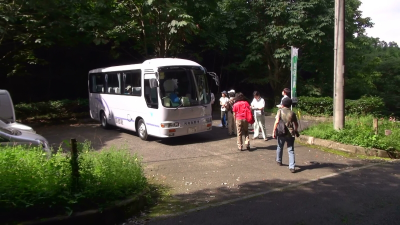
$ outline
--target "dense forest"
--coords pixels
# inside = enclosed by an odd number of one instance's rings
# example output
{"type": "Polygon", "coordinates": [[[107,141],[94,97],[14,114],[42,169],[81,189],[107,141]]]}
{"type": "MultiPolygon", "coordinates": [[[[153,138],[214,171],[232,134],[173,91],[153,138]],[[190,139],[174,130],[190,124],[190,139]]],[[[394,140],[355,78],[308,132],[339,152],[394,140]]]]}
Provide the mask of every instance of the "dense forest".
{"type": "MultiPolygon", "coordinates": [[[[250,96],[253,90],[259,90],[271,105],[279,98],[282,88],[290,86],[290,45],[299,48],[298,71],[299,75],[298,96],[333,96],[334,0],[178,0],[172,1],[162,0],[15,0],[0,2],[0,88],[10,90],[15,103],[65,99],[87,98],[87,74],[90,69],[109,66],[138,63],[150,58],[161,57],[176,57],[194,60],[219,75],[221,79],[220,87],[212,85],[213,93],[233,88],[250,96]]],[[[345,95],[347,99],[357,99],[365,95],[382,97],[390,111],[400,111],[400,49],[396,42],[387,42],[365,35],[365,28],[374,26],[370,18],[365,18],[359,10],[360,0],[346,0],[346,52],[345,95]]]]}

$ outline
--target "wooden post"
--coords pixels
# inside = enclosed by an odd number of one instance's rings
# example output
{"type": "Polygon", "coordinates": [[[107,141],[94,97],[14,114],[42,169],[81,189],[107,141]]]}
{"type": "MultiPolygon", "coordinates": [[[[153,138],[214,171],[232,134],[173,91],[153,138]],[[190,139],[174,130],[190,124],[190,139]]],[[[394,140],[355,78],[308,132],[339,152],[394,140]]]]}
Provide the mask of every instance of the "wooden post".
{"type": "Polygon", "coordinates": [[[375,118],[373,120],[373,128],[375,132],[375,135],[378,135],[378,120],[379,119],[375,118]]]}
{"type": "Polygon", "coordinates": [[[71,185],[72,191],[76,191],[78,189],[79,179],[79,173],[78,154],[77,143],[76,139],[71,139],[71,162],[70,160],[71,166],[71,180],[72,184],[71,185]]]}

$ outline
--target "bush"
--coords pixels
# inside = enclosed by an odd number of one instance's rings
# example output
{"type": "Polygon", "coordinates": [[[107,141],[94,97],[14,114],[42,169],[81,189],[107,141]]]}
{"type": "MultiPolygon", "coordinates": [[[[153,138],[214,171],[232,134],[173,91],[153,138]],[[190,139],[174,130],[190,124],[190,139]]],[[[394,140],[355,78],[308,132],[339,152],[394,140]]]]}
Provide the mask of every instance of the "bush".
{"type": "Polygon", "coordinates": [[[379,119],[379,124],[378,135],[375,135],[373,128],[373,116],[363,116],[359,117],[350,117],[346,118],[345,127],[343,130],[339,131],[334,130],[332,123],[322,123],[309,127],[301,133],[318,138],[331,140],[346,144],[354,145],[369,148],[375,148],[383,150],[391,151],[393,150],[400,151],[400,123],[391,121],[384,119],[379,119]],[[392,134],[388,136],[385,135],[385,130],[392,130],[392,134]]]}
{"type": "MultiPolygon", "coordinates": [[[[127,150],[112,148],[97,152],[91,150],[88,143],[80,145],[79,165],[80,171],[78,191],[71,191],[71,171],[70,156],[60,153],[56,154],[49,160],[40,148],[32,148],[20,146],[6,147],[0,147],[0,178],[1,182],[0,189],[0,223],[13,220],[23,220],[69,213],[76,211],[102,207],[113,201],[126,198],[142,192],[147,189],[147,182],[140,161],[136,155],[131,155],[127,150]]],[[[61,148],[58,152],[62,152],[61,148]]]]}
{"type": "MultiPolygon", "coordinates": [[[[378,97],[365,97],[365,96],[357,100],[353,100],[345,99],[345,115],[382,115],[385,111],[385,105],[382,99],[378,97]]],[[[299,101],[296,107],[304,114],[315,116],[333,116],[333,98],[329,97],[299,97],[298,100],[299,101]]]]}
{"type": "Polygon", "coordinates": [[[64,100],[60,100],[44,102],[28,103],[21,103],[15,105],[15,109],[16,115],[18,119],[26,119],[30,117],[36,117],[45,116],[48,118],[67,118],[72,117],[72,114],[80,113],[89,111],[89,103],[88,99],[84,99],[70,100],[66,99],[64,100]]]}
{"type": "Polygon", "coordinates": [[[373,115],[377,116],[382,115],[385,111],[385,104],[382,98],[378,97],[367,97],[363,96],[363,97],[357,100],[350,100],[346,99],[345,102],[345,113],[348,115],[373,115]]]}
{"type": "Polygon", "coordinates": [[[316,116],[329,116],[333,114],[333,99],[329,97],[318,97],[320,98],[314,97],[300,97],[299,96],[298,101],[296,108],[297,108],[305,114],[316,116]]]}

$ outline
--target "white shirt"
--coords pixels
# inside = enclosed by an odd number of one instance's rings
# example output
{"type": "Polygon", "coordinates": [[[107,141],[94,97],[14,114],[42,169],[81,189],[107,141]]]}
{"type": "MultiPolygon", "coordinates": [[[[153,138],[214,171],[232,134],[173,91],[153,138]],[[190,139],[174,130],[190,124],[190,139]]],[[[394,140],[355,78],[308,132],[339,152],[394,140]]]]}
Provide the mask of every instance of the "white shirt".
{"type": "Polygon", "coordinates": [[[226,111],[225,107],[222,106],[225,105],[229,100],[229,98],[225,97],[221,97],[220,100],[221,105],[222,103],[221,107],[221,111],[226,111]]]}
{"type": "MultiPolygon", "coordinates": [[[[263,98],[261,98],[258,100],[255,98],[254,98],[251,104],[252,108],[264,108],[265,106],[265,102],[263,98]]],[[[262,115],[262,110],[256,109],[254,111],[254,115],[257,116],[262,115]]]]}

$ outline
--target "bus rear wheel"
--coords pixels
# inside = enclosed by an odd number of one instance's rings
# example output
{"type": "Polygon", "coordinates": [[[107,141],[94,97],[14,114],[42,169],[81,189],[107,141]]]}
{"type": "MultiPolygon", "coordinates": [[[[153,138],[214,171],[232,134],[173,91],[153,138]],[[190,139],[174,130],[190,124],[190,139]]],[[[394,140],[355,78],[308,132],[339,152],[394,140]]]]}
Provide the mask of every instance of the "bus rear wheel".
{"type": "Polygon", "coordinates": [[[139,137],[143,140],[147,140],[148,136],[147,129],[145,123],[143,119],[140,119],[137,126],[137,132],[139,137]]]}
{"type": "Polygon", "coordinates": [[[104,112],[102,111],[100,115],[101,126],[102,128],[107,129],[109,128],[109,124],[107,122],[107,118],[104,112]]]}

